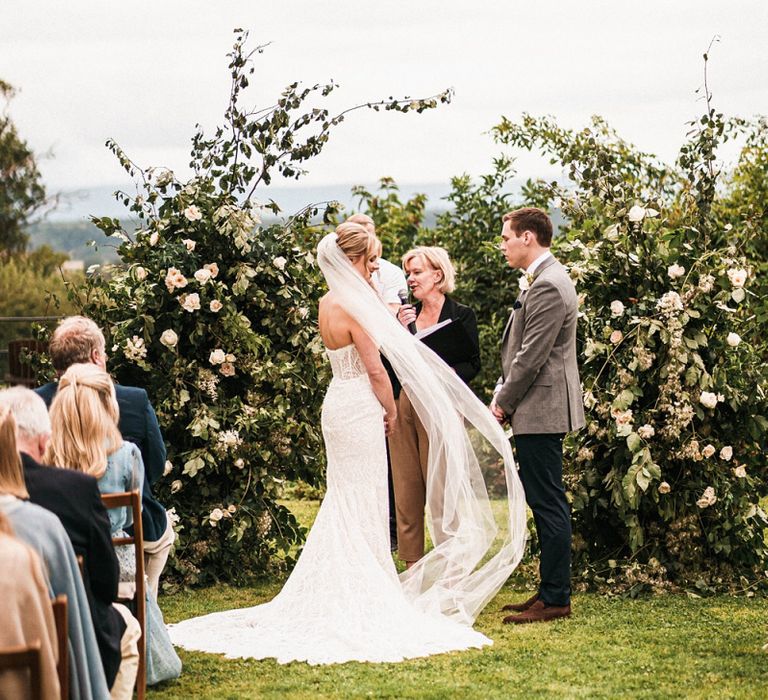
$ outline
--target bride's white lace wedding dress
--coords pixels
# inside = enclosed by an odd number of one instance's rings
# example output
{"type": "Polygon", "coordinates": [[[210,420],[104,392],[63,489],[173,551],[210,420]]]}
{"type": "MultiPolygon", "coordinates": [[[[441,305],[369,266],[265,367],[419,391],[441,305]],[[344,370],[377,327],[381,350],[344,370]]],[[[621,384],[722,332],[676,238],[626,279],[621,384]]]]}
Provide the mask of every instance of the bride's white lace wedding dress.
{"type": "Polygon", "coordinates": [[[229,657],[276,658],[281,664],[296,660],[318,665],[351,661],[388,662],[492,644],[489,639],[466,625],[435,612],[429,612],[407,599],[390,554],[388,528],[387,467],[382,409],[374,393],[355,345],[350,345],[328,352],[334,375],[323,404],[322,427],[327,453],[327,491],[298,562],[280,593],[269,603],[245,609],[222,612],[184,621],[169,628],[172,641],[183,648],[223,654],[229,657]]]}

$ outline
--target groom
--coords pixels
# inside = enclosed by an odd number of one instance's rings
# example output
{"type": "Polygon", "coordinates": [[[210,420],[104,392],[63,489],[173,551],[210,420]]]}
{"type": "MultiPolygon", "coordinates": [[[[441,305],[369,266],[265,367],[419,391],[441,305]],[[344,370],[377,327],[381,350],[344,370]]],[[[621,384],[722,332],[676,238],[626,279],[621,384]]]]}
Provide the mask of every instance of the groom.
{"type": "Polygon", "coordinates": [[[495,389],[490,409],[500,423],[510,423],[513,431],[519,471],[527,502],[533,513],[540,546],[540,584],[538,592],[524,603],[509,605],[502,609],[518,613],[504,618],[503,623],[530,623],[570,616],[570,569],[571,535],[570,512],[562,480],[563,457],[562,444],[565,433],[584,427],[585,421],[576,354],[577,296],[567,271],[550,253],[553,229],[550,218],[538,208],[521,208],[503,216],[501,249],[511,267],[524,271],[526,282],[505,329],[502,342],[502,375],[495,389]]]}

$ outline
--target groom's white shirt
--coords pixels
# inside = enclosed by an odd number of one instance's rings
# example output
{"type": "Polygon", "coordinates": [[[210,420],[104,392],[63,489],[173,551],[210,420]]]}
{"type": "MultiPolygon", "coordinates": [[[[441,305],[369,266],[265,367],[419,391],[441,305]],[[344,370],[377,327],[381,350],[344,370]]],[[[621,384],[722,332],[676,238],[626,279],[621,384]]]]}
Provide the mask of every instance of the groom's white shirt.
{"type": "Polygon", "coordinates": [[[382,298],[386,304],[399,304],[400,300],[398,294],[399,290],[407,290],[407,286],[405,276],[402,269],[385,259],[379,258],[380,269],[373,276],[373,282],[382,298]]]}
{"type": "Polygon", "coordinates": [[[548,249],[547,251],[543,253],[531,263],[524,273],[527,275],[533,275],[538,267],[552,254],[548,249]]]}

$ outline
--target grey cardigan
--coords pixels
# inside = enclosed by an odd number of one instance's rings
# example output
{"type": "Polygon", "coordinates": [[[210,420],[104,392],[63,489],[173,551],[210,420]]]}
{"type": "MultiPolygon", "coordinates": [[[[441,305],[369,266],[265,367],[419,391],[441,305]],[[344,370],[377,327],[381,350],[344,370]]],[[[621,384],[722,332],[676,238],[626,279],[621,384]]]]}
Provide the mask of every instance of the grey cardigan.
{"type": "Polygon", "coordinates": [[[501,387],[496,396],[496,403],[510,417],[513,434],[564,433],[579,429],[585,425],[582,391],[578,371],[576,352],[576,333],[578,301],[574,286],[566,270],[553,256],[544,260],[534,273],[534,278],[528,290],[522,293],[511,314],[503,335],[501,356],[502,368],[501,387]]]}

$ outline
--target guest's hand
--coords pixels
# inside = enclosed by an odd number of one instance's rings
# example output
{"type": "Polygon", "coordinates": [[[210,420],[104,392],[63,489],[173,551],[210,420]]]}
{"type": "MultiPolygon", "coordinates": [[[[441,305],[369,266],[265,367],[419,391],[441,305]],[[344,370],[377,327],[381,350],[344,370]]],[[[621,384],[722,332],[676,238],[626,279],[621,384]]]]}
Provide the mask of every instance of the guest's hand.
{"type": "Polygon", "coordinates": [[[409,304],[401,305],[396,314],[398,321],[407,329],[409,324],[416,321],[416,311],[414,306],[409,304]]]}
{"type": "Polygon", "coordinates": [[[506,421],[507,417],[504,411],[498,405],[494,396],[490,405],[490,410],[493,415],[499,423],[503,425],[506,421]]]}

